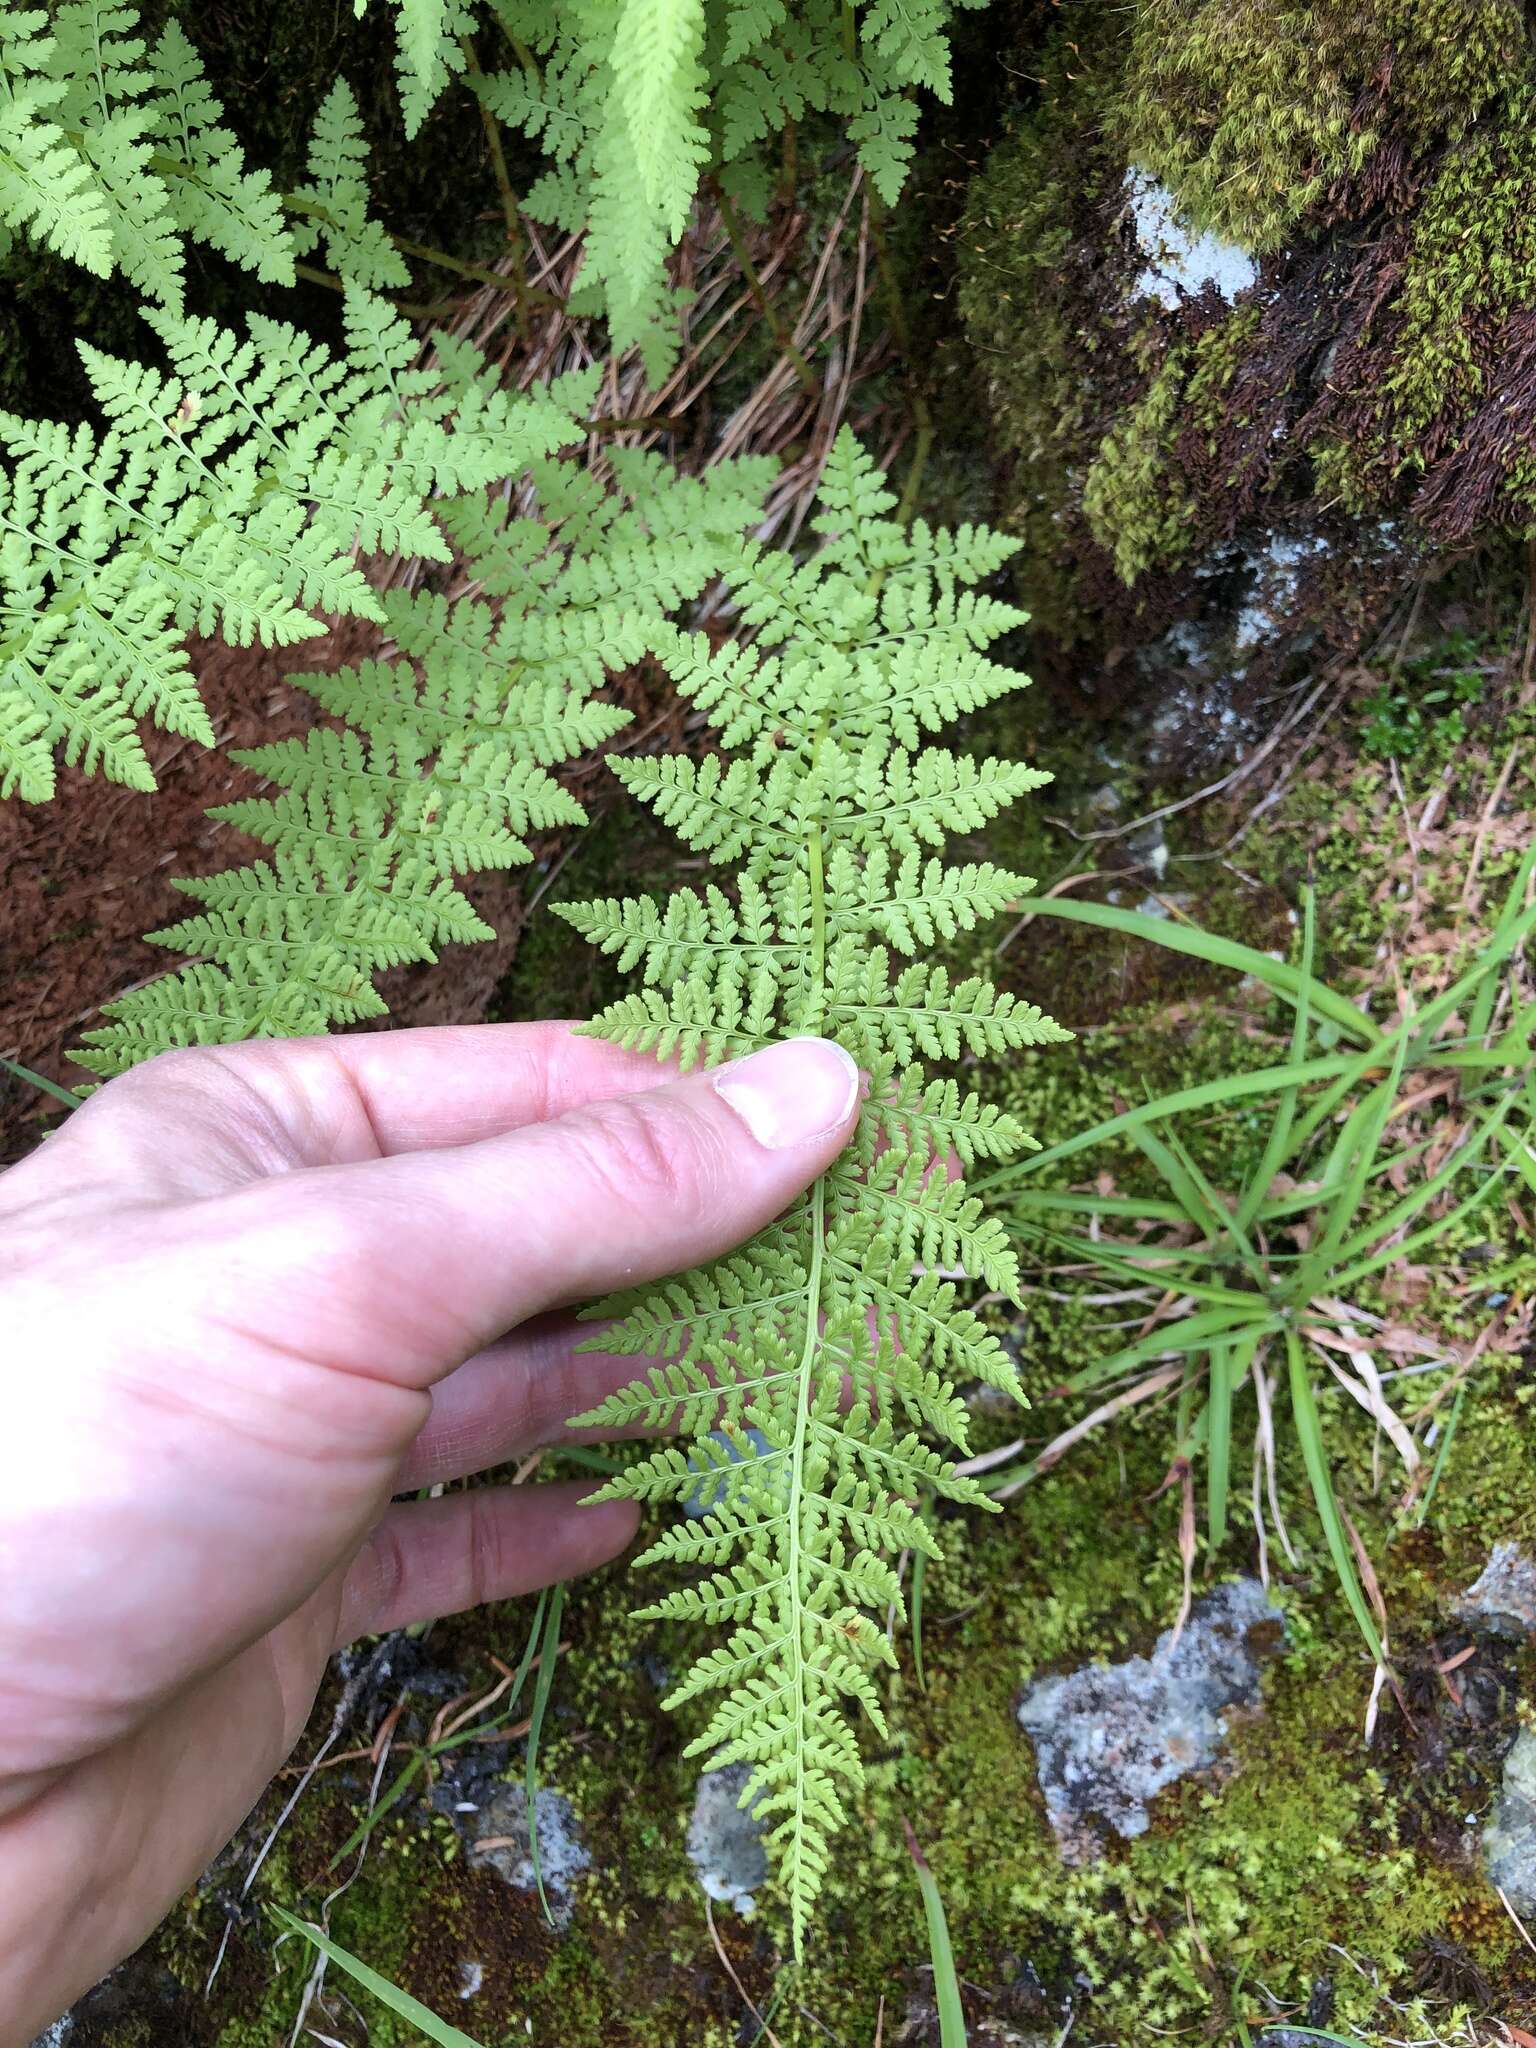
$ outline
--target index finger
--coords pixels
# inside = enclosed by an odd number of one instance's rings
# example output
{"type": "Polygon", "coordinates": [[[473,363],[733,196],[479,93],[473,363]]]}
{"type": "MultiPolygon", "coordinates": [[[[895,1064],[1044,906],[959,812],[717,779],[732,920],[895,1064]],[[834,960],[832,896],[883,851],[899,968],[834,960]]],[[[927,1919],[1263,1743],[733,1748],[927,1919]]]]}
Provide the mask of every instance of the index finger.
{"type": "Polygon", "coordinates": [[[574,1023],[563,1021],[433,1027],[351,1036],[264,1040],[164,1053],[110,1082],[84,1104],[48,1144],[5,1176],[6,1194],[23,1199],[36,1173],[68,1174],[79,1183],[99,1176],[130,1183],[138,1194],[206,1195],[293,1168],[351,1164],[392,1155],[459,1147],[557,1117],[575,1108],[658,1085],[675,1071],[649,1054],[631,1052],[577,1033],[574,1023]]]}

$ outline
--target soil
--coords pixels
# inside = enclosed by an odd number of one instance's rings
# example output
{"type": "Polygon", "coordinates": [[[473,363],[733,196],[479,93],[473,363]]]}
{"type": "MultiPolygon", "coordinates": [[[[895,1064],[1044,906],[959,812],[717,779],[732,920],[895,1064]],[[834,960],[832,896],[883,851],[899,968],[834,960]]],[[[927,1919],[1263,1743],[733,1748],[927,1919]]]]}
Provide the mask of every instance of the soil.
{"type": "MultiPolygon", "coordinates": [[[[86,1079],[67,1055],[103,1003],[169,968],[172,958],[142,935],[185,914],[185,901],[170,887],[171,876],[208,874],[259,855],[255,841],[206,812],[259,786],[257,779],[230,758],[229,751],[300,734],[320,721],[313,702],[285,679],[301,665],[306,672],[335,670],[375,650],[376,628],[345,620],[301,650],[232,649],[218,642],[193,642],[193,659],[221,748],[214,753],[162,734],[148,742],[159,790],[145,795],[61,768],[59,794],[47,805],[0,804],[0,1052],[69,1087],[86,1079]]],[[[561,841],[554,834],[534,842],[532,866],[472,878],[463,886],[498,935],[494,943],[447,947],[440,961],[395,970],[379,982],[391,1017],[369,1028],[479,1021],[487,1015],[519,945],[527,904],[559,857],[561,841]]],[[[652,671],[643,667],[614,678],[606,693],[636,712],[635,722],[617,742],[625,749],[684,744],[679,713],[652,671]]],[[[0,1165],[25,1154],[53,1121],[57,1106],[35,1089],[0,1069],[0,1165]]],[[[593,813],[609,800],[608,784],[598,760],[571,763],[563,778],[593,813]]]]}

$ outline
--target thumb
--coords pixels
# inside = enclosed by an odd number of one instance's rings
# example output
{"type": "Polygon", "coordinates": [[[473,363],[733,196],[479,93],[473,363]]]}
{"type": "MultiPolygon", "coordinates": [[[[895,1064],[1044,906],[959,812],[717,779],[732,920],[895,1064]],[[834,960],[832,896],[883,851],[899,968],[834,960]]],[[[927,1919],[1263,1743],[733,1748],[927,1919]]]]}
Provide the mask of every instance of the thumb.
{"type": "Polygon", "coordinates": [[[426,1386],[516,1324],[545,1309],[646,1282],[724,1254],[770,1222],[829,1164],[854,1132],[861,1080],[853,1058],[831,1040],[801,1036],[659,1087],[593,1101],[557,1117],[468,1145],[286,1175],[208,1205],[227,1211],[220,1237],[239,1246],[253,1285],[267,1293],[280,1272],[285,1314],[301,1310],[313,1357],[405,1385],[426,1386]],[[228,1237],[228,1207],[263,1210],[262,1226],[228,1237]]]}

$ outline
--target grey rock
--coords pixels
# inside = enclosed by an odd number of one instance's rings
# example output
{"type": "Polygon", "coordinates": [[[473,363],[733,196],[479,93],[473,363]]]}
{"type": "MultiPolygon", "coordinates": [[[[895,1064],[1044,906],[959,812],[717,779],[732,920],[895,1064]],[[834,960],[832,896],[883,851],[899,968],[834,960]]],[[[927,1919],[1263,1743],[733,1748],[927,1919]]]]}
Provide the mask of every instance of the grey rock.
{"type": "Polygon", "coordinates": [[[63,2017],[54,2023],[34,2040],[30,2048],[65,2048],[74,2033],[74,2022],[72,2014],[66,2013],[63,2017]]]}
{"type": "Polygon", "coordinates": [[[685,1847],[704,1891],[713,1900],[728,1903],[745,1916],[755,1910],[755,1894],[767,1875],[767,1860],[759,1821],[753,1809],[740,1806],[740,1796],[751,1774],[748,1764],[736,1763],[700,1775],[685,1847]]]}
{"type": "MultiPolygon", "coordinates": [[[[565,1796],[547,1787],[536,1792],[535,1811],[540,1871],[556,1926],[562,1929],[570,1924],[573,1884],[592,1864],[573,1808],[565,1796]]],[[[525,1787],[521,1783],[501,1785],[478,1815],[473,1841],[494,1841],[498,1847],[476,1849],[472,1840],[468,1859],[472,1866],[492,1867],[508,1884],[523,1892],[536,1889],[525,1787]]]]}
{"type": "Polygon", "coordinates": [[[1483,1836],[1484,1861],[1489,1882],[1503,1891],[1518,1914],[1536,1913],[1536,1731],[1522,1729],[1505,1760],[1502,1783],[1483,1836]]]}
{"type": "Polygon", "coordinates": [[[1018,1720],[1035,1743],[1038,1779],[1065,1862],[1090,1862],[1103,1848],[1103,1824],[1129,1839],[1147,1830],[1149,1802],[1177,1779],[1216,1763],[1232,1711],[1259,1705],[1262,1647],[1252,1640],[1253,1631],[1267,1624],[1283,1638],[1284,1620],[1255,1579],[1226,1583],[1196,1603],[1177,1644],[1171,1629],[1160,1636],[1150,1657],[1135,1657],[1115,1666],[1089,1665],[1069,1675],[1044,1678],[1031,1686],[1018,1707],[1018,1720]]]}
{"type": "Polygon", "coordinates": [[[1495,1545],[1486,1568],[1472,1586],[1462,1595],[1454,1610],[1458,1617],[1477,1624],[1493,1634],[1518,1638],[1536,1631],[1536,1565],[1515,1542],[1503,1541],[1495,1545]]]}

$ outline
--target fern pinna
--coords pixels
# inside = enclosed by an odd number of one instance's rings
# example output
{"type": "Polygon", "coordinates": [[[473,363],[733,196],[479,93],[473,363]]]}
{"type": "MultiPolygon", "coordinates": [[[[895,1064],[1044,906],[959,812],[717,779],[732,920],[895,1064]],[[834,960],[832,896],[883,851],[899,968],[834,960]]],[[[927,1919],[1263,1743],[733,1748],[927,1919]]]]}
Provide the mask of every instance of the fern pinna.
{"type": "MultiPolygon", "coordinates": [[[[278,792],[230,803],[212,813],[265,844],[271,858],[175,886],[202,907],[149,938],[194,960],[113,1002],[74,1059],[107,1076],[169,1047],[318,1032],[385,1012],[373,976],[400,963],[435,960],[440,945],[494,937],[453,877],[529,861],[528,834],[585,823],[585,813],[551,771],[611,738],[631,715],[596,695],[610,670],[635,662],[668,633],[667,614],[708,584],[759,511],[775,465],[759,458],[720,464],[697,480],[680,476],[658,457],[630,449],[611,452],[606,481],[571,460],[532,458],[521,499],[473,493],[434,502],[433,556],[453,550],[463,570],[459,595],[392,589],[377,600],[393,644],[388,655],[332,674],[290,677],[344,724],[235,754],[278,792]]],[[[504,462],[518,463],[545,441],[574,440],[595,372],[564,379],[536,398],[513,396],[498,426],[504,462]]],[[[486,408],[502,393],[478,352],[440,336],[441,363],[417,374],[427,390],[458,389],[468,455],[487,416],[463,400],[472,391],[486,408]]]]}
{"type": "Polygon", "coordinates": [[[645,982],[588,1027],[621,1044],[692,1062],[742,1056],[785,1034],[834,1036],[869,1076],[856,1142],[794,1207],[733,1257],[600,1308],[603,1349],[660,1361],[582,1423],[682,1435],[625,1469],[600,1494],[692,1505],[639,1560],[702,1567],[703,1578],[660,1599],[649,1615],[701,1619],[727,1631],[671,1693],[670,1705],[721,1693],[691,1752],[752,1766],[742,1803],[754,1802],[787,1892],[797,1947],[862,1768],[846,1700],[884,1727],[872,1669],[893,1656],[876,1614],[902,1601],[891,1552],[939,1553],[918,1505],[928,1494],[983,1507],[987,1497],[923,1438],[963,1448],[967,1413],[956,1384],[978,1380],[1019,1395],[1016,1373],[1000,1345],[956,1295],[963,1275],[1011,1293],[1017,1277],[1006,1234],[949,1168],[1007,1156],[1029,1141],[1013,1118],[923,1065],[1050,1043],[1069,1036],[1032,1005],[922,959],[923,950],[998,912],[1032,884],[989,864],[944,865],[934,850],[1048,779],[1022,764],[973,758],[924,744],[925,735],[1027,680],[984,653],[1023,614],[970,588],[1012,554],[1016,543],[968,525],[951,534],[891,520],[895,498],[847,429],[832,451],[820,492],[824,546],[808,564],[751,543],[726,575],[752,646],[678,635],[662,658],[736,758],[614,760],[618,777],[700,854],[739,867],[734,886],[564,908],[564,916],[645,982]]]}

